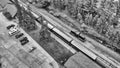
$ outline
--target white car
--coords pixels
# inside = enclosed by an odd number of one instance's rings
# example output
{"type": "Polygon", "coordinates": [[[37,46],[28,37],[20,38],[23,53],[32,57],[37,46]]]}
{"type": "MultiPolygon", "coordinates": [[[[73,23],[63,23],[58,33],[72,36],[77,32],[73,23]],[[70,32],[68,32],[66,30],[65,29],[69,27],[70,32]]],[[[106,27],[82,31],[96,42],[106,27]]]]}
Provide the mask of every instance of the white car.
{"type": "Polygon", "coordinates": [[[20,32],[16,26],[13,26],[15,27],[11,27],[9,30],[11,31],[8,32],[10,36],[12,36],[20,32]]]}
{"type": "Polygon", "coordinates": [[[29,53],[30,53],[37,49],[36,47],[32,47],[29,49],[29,53]]]}
{"type": "Polygon", "coordinates": [[[15,35],[15,32],[11,32],[11,31],[7,33],[11,36],[15,35]]]}

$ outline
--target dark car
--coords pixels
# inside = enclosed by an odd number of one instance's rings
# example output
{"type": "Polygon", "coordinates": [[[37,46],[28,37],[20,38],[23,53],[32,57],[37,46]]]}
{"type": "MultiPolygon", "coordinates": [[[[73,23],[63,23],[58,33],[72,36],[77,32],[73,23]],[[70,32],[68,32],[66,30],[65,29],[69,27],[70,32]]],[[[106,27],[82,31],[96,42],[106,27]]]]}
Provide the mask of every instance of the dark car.
{"type": "Polygon", "coordinates": [[[24,37],[19,41],[28,40],[28,38],[26,37],[24,37]]]}
{"type": "Polygon", "coordinates": [[[21,45],[24,45],[28,43],[30,41],[28,40],[24,41],[23,42],[22,40],[21,45]]]}
{"type": "Polygon", "coordinates": [[[27,37],[25,37],[20,40],[21,45],[24,45],[28,43],[29,41],[27,37]]]}
{"type": "Polygon", "coordinates": [[[25,34],[22,33],[18,33],[20,34],[15,35],[16,40],[17,39],[23,36],[25,34]]]}
{"type": "Polygon", "coordinates": [[[14,26],[16,25],[12,24],[8,26],[7,27],[8,30],[13,27],[16,27],[14,26]]]}

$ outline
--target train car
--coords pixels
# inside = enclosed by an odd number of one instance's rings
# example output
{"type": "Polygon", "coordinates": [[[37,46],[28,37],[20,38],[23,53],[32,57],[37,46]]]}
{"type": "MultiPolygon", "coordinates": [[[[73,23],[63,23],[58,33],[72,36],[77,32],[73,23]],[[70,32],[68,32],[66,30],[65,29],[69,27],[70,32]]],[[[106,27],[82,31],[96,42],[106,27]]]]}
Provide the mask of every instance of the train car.
{"type": "Polygon", "coordinates": [[[81,50],[79,51],[81,51],[89,57],[94,60],[96,60],[96,59],[98,56],[94,54],[94,53],[83,46],[78,42],[77,42],[73,40],[72,42],[71,40],[71,44],[75,46],[81,50]]]}
{"type": "Polygon", "coordinates": [[[53,28],[53,32],[54,31],[60,35],[65,39],[70,42],[72,41],[72,38],[71,38],[56,28],[53,28]]]}
{"type": "Polygon", "coordinates": [[[50,24],[48,24],[50,27],[48,27],[49,31],[56,35],[58,37],[71,47],[77,51],[77,52],[80,51],[77,47],[71,44],[72,39],[70,38],[66,39],[64,35],[64,37],[62,36],[58,33],[53,30],[54,26],[52,29],[50,29],[51,27],[50,24]],[[68,41],[68,39],[69,39],[69,40],[68,41]]]}
{"type": "Polygon", "coordinates": [[[85,42],[86,40],[84,37],[80,36],[80,32],[79,34],[74,33],[76,32],[71,31],[70,34],[79,39],[80,41],[85,42]]]}
{"type": "Polygon", "coordinates": [[[47,22],[47,26],[49,29],[53,29],[54,27],[54,26],[48,23],[47,22]]]}
{"type": "Polygon", "coordinates": [[[31,11],[31,13],[32,13],[34,17],[38,19],[40,16],[31,11]]]}

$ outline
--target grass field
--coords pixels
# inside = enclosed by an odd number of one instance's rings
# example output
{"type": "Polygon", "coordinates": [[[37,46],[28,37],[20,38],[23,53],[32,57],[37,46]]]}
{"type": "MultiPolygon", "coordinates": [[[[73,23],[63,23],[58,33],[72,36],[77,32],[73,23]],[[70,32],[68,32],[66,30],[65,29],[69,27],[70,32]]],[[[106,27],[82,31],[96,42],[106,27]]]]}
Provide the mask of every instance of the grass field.
{"type": "MultiPolygon", "coordinates": [[[[67,59],[73,55],[73,53],[72,53],[66,48],[58,42],[53,38],[51,36],[48,38],[43,38],[40,34],[39,32],[41,32],[39,28],[36,30],[28,33],[32,38],[40,44],[40,46],[41,46],[54,58],[58,63],[63,64],[67,61],[67,59]]],[[[48,34],[50,34],[49,32],[48,34]]]]}

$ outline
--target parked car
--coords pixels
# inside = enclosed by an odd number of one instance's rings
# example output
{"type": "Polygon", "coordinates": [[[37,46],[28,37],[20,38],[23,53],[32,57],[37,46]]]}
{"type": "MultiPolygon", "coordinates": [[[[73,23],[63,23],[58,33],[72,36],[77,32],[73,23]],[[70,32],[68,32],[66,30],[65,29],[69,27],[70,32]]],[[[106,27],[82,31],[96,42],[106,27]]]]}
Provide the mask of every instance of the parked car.
{"type": "Polygon", "coordinates": [[[22,33],[18,33],[20,34],[15,35],[16,40],[17,39],[23,36],[25,34],[22,33]]]}
{"type": "Polygon", "coordinates": [[[14,26],[16,25],[12,24],[6,27],[8,30],[13,27],[16,27],[14,26]]]}
{"type": "Polygon", "coordinates": [[[9,36],[12,36],[16,34],[15,32],[10,32],[12,31],[8,32],[9,36]]]}
{"type": "Polygon", "coordinates": [[[21,45],[24,45],[28,43],[29,41],[27,37],[25,37],[20,40],[21,45]]]}
{"type": "Polygon", "coordinates": [[[33,52],[36,48],[37,49],[36,47],[32,47],[29,51],[29,53],[33,52]]]}

